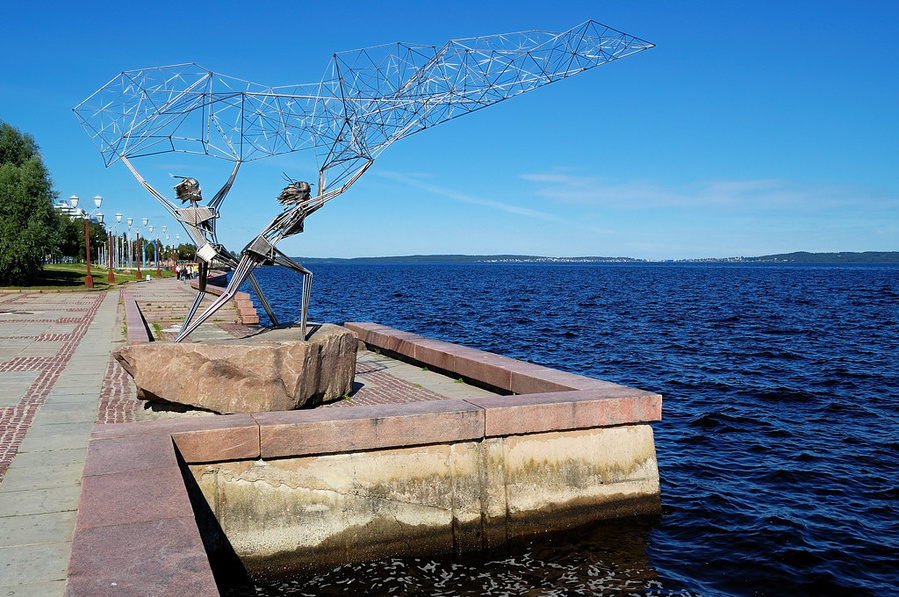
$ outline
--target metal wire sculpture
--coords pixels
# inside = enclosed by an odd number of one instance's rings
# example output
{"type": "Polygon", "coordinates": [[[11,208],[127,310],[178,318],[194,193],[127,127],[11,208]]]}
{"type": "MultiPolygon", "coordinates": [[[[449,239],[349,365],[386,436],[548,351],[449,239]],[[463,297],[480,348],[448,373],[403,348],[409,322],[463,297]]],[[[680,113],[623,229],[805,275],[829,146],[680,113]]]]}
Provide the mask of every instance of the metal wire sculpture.
{"type": "Polygon", "coordinates": [[[252,275],[252,269],[264,263],[280,264],[303,274],[301,329],[305,338],[312,274],[275,247],[282,239],[302,232],[305,218],[348,189],[390,144],[417,132],[600,65],[651,48],[653,44],[590,20],[563,33],[530,31],[449,41],[441,47],[399,43],[334,54],[320,83],[280,87],[270,87],[213,73],[193,63],[122,72],[73,110],[99,150],[107,167],[120,159],[148,191],[185,227],[198,249],[196,254],[208,265],[214,258],[236,268],[225,292],[192,322],[196,306],[191,310],[176,340],[184,339],[236,293],[238,287],[248,278],[273,322],[277,322],[252,275]],[[241,163],[302,150],[314,151],[319,170],[315,196],[306,181],[292,181],[277,198],[284,208],[259,235],[242,250],[239,261],[216,241],[214,222],[241,163]],[[190,207],[180,209],[150,186],[135,170],[130,160],[170,152],[202,154],[236,162],[230,179],[207,206],[199,207],[199,186],[182,179],[175,191],[189,199],[190,207]]]}

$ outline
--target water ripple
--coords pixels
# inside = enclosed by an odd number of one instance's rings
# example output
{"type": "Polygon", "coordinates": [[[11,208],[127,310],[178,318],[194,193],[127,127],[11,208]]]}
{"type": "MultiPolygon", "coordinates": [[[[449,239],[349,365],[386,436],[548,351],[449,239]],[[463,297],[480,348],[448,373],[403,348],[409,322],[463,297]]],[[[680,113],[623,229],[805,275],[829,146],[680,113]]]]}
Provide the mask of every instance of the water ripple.
{"type": "MultiPolygon", "coordinates": [[[[894,595],[899,584],[899,441],[899,266],[704,264],[505,265],[501,264],[355,265],[316,265],[311,317],[325,322],[370,321],[544,365],[663,393],[664,420],[654,425],[665,511],[659,519],[619,522],[573,536],[532,544],[498,558],[461,563],[436,559],[399,559],[342,567],[320,575],[256,587],[251,594],[507,595],[894,595]]],[[[294,301],[296,280],[278,269],[263,268],[259,275],[265,286],[294,301]]],[[[280,315],[295,319],[288,302],[280,315]]]]}

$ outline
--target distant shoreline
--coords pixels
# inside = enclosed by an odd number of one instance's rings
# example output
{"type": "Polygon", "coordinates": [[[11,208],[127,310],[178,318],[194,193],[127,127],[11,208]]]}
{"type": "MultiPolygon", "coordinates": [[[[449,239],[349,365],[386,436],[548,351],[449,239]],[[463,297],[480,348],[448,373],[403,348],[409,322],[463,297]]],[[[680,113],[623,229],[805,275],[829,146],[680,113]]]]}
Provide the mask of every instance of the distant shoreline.
{"type": "Polygon", "coordinates": [[[596,256],[574,257],[553,257],[518,255],[419,255],[345,258],[327,258],[295,257],[297,261],[308,263],[437,263],[860,263],[899,263],[899,251],[889,252],[847,252],[825,253],[798,252],[749,257],[745,256],[720,258],[706,258],[667,260],[648,260],[626,257],[606,257],[596,256]]]}

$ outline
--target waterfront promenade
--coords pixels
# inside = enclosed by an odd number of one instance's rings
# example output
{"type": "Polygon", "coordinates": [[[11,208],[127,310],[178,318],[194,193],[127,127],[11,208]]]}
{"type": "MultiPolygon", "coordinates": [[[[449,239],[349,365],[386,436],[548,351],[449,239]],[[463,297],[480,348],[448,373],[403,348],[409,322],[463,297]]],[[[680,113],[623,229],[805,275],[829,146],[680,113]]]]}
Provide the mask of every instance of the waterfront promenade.
{"type": "Polygon", "coordinates": [[[72,535],[80,493],[82,471],[89,437],[97,416],[98,400],[109,366],[111,345],[122,335],[116,328],[118,291],[104,292],[0,294],[0,481],[0,593],[7,595],[63,595],[72,535]]]}
{"type": "MultiPolygon", "coordinates": [[[[63,595],[88,443],[95,425],[131,422],[165,417],[214,416],[196,411],[182,413],[152,408],[136,399],[133,383],[111,356],[112,349],[126,342],[127,330],[124,305],[130,298],[139,305],[149,328],[161,339],[171,338],[195,293],[188,285],[171,278],[132,283],[106,292],[89,291],[0,293],[0,595],[63,595]]],[[[335,403],[330,407],[438,400],[446,398],[485,396],[488,392],[364,350],[357,359],[357,390],[351,399],[335,403]]],[[[237,309],[230,305],[217,313],[213,321],[199,327],[192,340],[236,336],[250,329],[240,324],[237,309]]]]}

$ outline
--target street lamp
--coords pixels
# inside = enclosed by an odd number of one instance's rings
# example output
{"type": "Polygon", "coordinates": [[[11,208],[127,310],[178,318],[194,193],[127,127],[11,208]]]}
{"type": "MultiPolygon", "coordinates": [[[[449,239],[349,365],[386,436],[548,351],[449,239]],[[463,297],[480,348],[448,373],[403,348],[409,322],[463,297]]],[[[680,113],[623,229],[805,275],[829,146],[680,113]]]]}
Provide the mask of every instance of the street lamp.
{"type": "Polygon", "coordinates": [[[128,263],[129,267],[133,267],[133,245],[132,240],[130,235],[133,222],[133,218],[127,218],[126,220],[128,227],[129,233],[128,244],[127,242],[128,263]]]}
{"type": "Polygon", "coordinates": [[[116,236],[115,251],[115,265],[121,269],[122,263],[120,250],[119,239],[117,233],[117,226],[122,220],[124,214],[118,213],[115,215],[116,219],[116,223],[114,233],[115,238],[116,236]]]}
{"type": "Polygon", "coordinates": [[[136,277],[138,280],[142,278],[141,267],[142,261],[146,266],[144,258],[144,253],[141,246],[140,239],[140,229],[147,226],[148,222],[148,218],[142,218],[142,227],[137,228],[136,235],[138,254],[138,258],[137,273],[136,277]]]}
{"type": "MultiPolygon", "coordinates": [[[[157,232],[154,243],[154,253],[156,268],[156,277],[161,279],[161,274],[159,260],[159,245],[158,232],[157,232]]],[[[148,228],[151,235],[153,234],[154,226],[149,226],[148,228]]]]}
{"type": "MultiPolygon", "coordinates": [[[[113,231],[111,226],[106,226],[108,241],[107,259],[108,265],[107,283],[110,285],[114,284],[115,278],[114,279],[113,260],[113,249],[112,240],[113,234],[109,233],[113,231]]],[[[102,213],[97,213],[97,219],[99,224],[103,225],[104,221],[104,217],[102,213]]]]}
{"type": "MultiPolygon", "coordinates": [[[[162,233],[165,237],[167,242],[169,237],[167,233],[166,234],[167,227],[168,226],[164,225],[162,227],[162,233]]],[[[158,236],[157,239],[157,245],[159,241],[159,240],[158,236]]]]}
{"type": "MultiPolygon", "coordinates": [[[[91,272],[91,265],[89,243],[89,223],[91,214],[98,211],[102,202],[102,196],[96,195],[93,199],[96,209],[90,213],[84,210],[81,211],[84,213],[85,232],[86,259],[86,268],[85,287],[90,289],[94,287],[91,272]]],[[[69,202],[73,210],[76,209],[79,199],[75,194],[69,197],[69,202]]]]}

